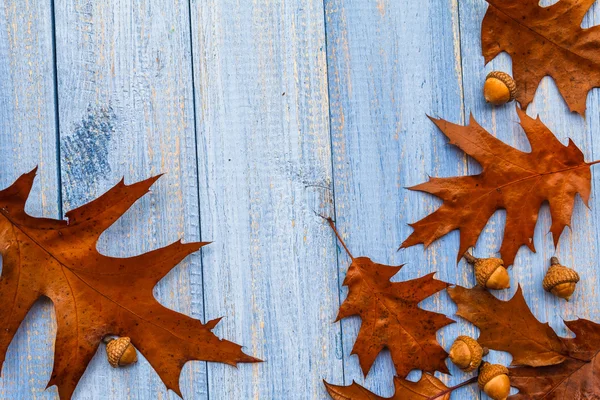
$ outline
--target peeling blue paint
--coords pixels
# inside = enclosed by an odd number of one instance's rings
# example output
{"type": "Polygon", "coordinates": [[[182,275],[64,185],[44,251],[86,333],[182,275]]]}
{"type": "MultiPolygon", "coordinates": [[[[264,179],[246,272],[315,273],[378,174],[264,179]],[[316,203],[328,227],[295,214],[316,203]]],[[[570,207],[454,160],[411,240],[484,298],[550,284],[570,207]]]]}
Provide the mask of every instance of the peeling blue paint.
{"type": "Polygon", "coordinates": [[[111,172],[110,164],[108,159],[110,142],[114,132],[117,118],[111,106],[91,106],[87,107],[87,114],[80,122],[75,124],[70,134],[61,140],[61,152],[63,176],[63,190],[64,206],[66,210],[72,209],[89,201],[96,197],[97,182],[111,172]]]}

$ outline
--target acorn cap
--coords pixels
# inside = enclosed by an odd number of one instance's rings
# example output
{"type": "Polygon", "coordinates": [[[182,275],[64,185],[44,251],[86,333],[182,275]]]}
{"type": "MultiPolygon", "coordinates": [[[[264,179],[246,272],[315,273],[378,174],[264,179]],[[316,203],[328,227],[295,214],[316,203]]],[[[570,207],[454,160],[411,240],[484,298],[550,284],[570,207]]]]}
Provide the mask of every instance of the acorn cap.
{"type": "Polygon", "coordinates": [[[498,79],[505,84],[509,91],[510,95],[509,101],[513,101],[516,97],[518,93],[517,86],[515,80],[508,74],[504,72],[498,71],[492,71],[486,76],[486,80],[492,78],[498,79]]]}
{"type": "Polygon", "coordinates": [[[458,336],[452,346],[449,353],[450,360],[464,371],[469,372],[473,371],[478,368],[481,363],[482,358],[484,354],[484,351],[480,344],[474,339],[468,336],[458,336]]]}
{"type": "Polygon", "coordinates": [[[559,264],[553,264],[548,270],[544,278],[543,283],[544,290],[549,292],[555,287],[560,284],[567,283],[577,283],[580,279],[579,275],[576,271],[572,269],[559,264]]]}
{"type": "Polygon", "coordinates": [[[476,259],[474,266],[477,283],[485,288],[488,280],[498,267],[504,267],[504,263],[502,259],[498,258],[487,258],[483,259],[476,259]]]}
{"type": "Polygon", "coordinates": [[[481,390],[483,390],[486,384],[496,377],[500,375],[509,375],[509,370],[505,366],[498,364],[491,364],[487,362],[484,362],[481,367],[478,378],[478,384],[481,390]]]}
{"type": "Polygon", "coordinates": [[[128,337],[121,337],[119,338],[110,340],[106,345],[106,350],[107,356],[109,363],[113,368],[117,368],[119,365],[130,364],[137,361],[137,357],[135,353],[135,348],[131,344],[131,339],[128,337]],[[128,359],[126,363],[122,363],[122,357],[127,353],[127,360],[128,359]]]}

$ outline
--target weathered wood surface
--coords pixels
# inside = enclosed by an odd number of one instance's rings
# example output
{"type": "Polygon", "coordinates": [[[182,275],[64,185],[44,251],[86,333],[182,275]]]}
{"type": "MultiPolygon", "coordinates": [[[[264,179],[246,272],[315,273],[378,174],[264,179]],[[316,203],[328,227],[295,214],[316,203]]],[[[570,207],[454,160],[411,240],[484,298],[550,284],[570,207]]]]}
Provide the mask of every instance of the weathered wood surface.
{"type": "MultiPolygon", "coordinates": [[[[480,48],[480,24],[487,7],[485,0],[330,0],[286,1],[180,0],[98,1],[80,0],[28,1],[2,0],[0,12],[0,186],[7,186],[20,174],[39,165],[38,179],[28,208],[33,214],[55,217],[97,196],[124,177],[127,183],[165,172],[153,189],[102,237],[99,249],[111,255],[128,257],[180,239],[214,241],[200,253],[187,259],[156,286],[156,296],[164,305],[203,320],[226,316],[215,331],[221,336],[245,345],[247,352],[267,362],[238,368],[190,361],[179,379],[185,399],[325,399],[322,378],[337,384],[358,382],[384,396],[392,395],[393,366],[385,351],[365,379],[351,350],[361,322],[355,318],[333,324],[339,303],[348,293],[341,286],[349,261],[318,214],[334,217],[351,251],[383,263],[407,265],[395,279],[410,279],[436,270],[440,279],[469,286],[475,282],[470,266],[455,262],[459,234],[454,232],[423,251],[422,247],[395,251],[410,232],[408,225],[436,209],[439,200],[403,189],[426,180],[428,175],[449,176],[477,172],[480,167],[448,143],[425,114],[464,124],[471,112],[483,127],[515,147],[529,148],[512,106],[494,109],[484,103],[480,90],[488,70],[511,70],[511,60],[504,54],[485,67],[480,48]]],[[[548,208],[544,207],[534,237],[537,254],[522,248],[511,271],[514,287],[499,297],[510,298],[519,282],[536,316],[566,335],[562,320],[583,317],[600,321],[598,258],[598,187],[594,184],[590,211],[578,200],[571,230],[564,233],[557,254],[565,264],[576,266],[584,277],[572,302],[565,304],[542,291],[541,281],[553,249],[548,208]]],[[[0,379],[0,399],[56,399],[56,388],[44,389],[51,373],[55,327],[52,303],[42,299],[28,316],[11,345],[0,379]]],[[[143,357],[135,367],[115,371],[107,365],[101,346],[76,391],[74,399],[175,399],[143,357]]],[[[600,155],[592,133],[599,130],[600,99],[596,90],[589,95],[586,119],[569,113],[552,80],[546,77],[527,113],[538,114],[562,141],[572,137],[591,161],[600,155]]],[[[490,256],[498,250],[503,232],[503,212],[495,214],[475,250],[475,255],[490,256]]],[[[458,334],[477,334],[475,329],[461,320],[439,332],[439,340],[447,349],[458,334]]],[[[425,308],[451,315],[456,311],[445,292],[423,302],[425,308]]],[[[453,399],[487,398],[472,386],[454,394],[453,399]]],[[[467,376],[450,365],[452,375],[441,378],[453,385],[467,376]]],[[[600,6],[594,5],[583,26],[592,26],[600,15],[600,6]]],[[[493,353],[491,359],[508,362],[507,354],[493,353]]]]}
{"type": "MultiPolygon", "coordinates": [[[[22,173],[39,166],[38,174],[27,209],[31,214],[55,218],[59,217],[59,178],[57,165],[57,142],[54,82],[53,33],[51,8],[41,2],[3,2],[0,11],[0,186],[4,188],[11,183],[22,173]]],[[[9,349],[0,380],[0,399],[49,399],[55,397],[56,390],[44,391],[50,376],[53,363],[53,347],[55,327],[53,306],[49,300],[42,300],[35,304],[17,333],[9,349]]]]}

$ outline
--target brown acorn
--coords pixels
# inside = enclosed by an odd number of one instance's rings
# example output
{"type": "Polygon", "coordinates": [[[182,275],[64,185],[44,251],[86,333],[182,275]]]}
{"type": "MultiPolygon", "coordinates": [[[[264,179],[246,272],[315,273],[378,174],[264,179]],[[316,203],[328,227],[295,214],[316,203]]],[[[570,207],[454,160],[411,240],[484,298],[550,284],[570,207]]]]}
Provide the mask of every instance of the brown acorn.
{"type": "Polygon", "coordinates": [[[452,362],[465,372],[472,372],[480,366],[483,356],[487,355],[488,351],[486,348],[482,348],[480,344],[474,339],[468,336],[459,336],[454,342],[449,352],[449,357],[452,362]]]}
{"type": "Polygon", "coordinates": [[[516,83],[512,77],[504,72],[496,71],[492,71],[487,75],[484,87],[484,96],[487,102],[496,105],[501,105],[514,100],[517,95],[517,88],[516,83]]]}
{"type": "Polygon", "coordinates": [[[510,392],[510,380],[508,376],[509,372],[505,366],[498,364],[491,364],[484,361],[479,372],[478,381],[479,388],[485,392],[489,397],[495,400],[505,400],[508,396],[510,392]]]}
{"type": "Polygon", "coordinates": [[[560,265],[559,260],[555,257],[551,257],[551,265],[546,274],[543,281],[543,286],[546,291],[550,292],[556,296],[564,299],[568,301],[572,295],[580,278],[577,272],[570,268],[560,265]]]}
{"type": "Polygon", "coordinates": [[[504,264],[503,260],[499,258],[482,258],[484,259],[477,258],[466,252],[463,257],[474,267],[477,283],[481,286],[495,290],[500,290],[510,288],[510,278],[504,264]]]}
{"type": "Polygon", "coordinates": [[[129,337],[121,337],[117,338],[105,338],[104,341],[106,344],[106,351],[109,363],[114,368],[121,366],[125,366],[137,362],[137,353],[135,347],[132,345],[129,337]]]}

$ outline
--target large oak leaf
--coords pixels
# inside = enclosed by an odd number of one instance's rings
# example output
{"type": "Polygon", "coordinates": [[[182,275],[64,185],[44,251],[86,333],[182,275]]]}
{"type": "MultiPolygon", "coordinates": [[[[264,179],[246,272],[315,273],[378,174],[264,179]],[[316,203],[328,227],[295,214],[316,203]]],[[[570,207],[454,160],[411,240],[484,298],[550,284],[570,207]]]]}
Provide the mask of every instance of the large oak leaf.
{"type": "Polygon", "coordinates": [[[433,398],[436,400],[450,400],[450,392],[439,395],[437,395],[448,390],[447,386],[443,384],[440,380],[429,374],[423,374],[419,382],[414,382],[396,377],[394,378],[395,390],[394,396],[390,398],[383,398],[369,391],[365,388],[354,382],[349,386],[336,386],[325,382],[326,389],[333,400],[428,400],[433,398]]]}
{"type": "Polygon", "coordinates": [[[0,253],[4,262],[0,282],[0,367],[4,360],[8,346],[19,326],[34,303],[42,296],[47,296],[54,303],[58,328],[56,337],[54,367],[49,385],[57,385],[60,398],[69,399],[103,337],[107,335],[128,336],[155,369],[167,387],[180,395],[179,376],[184,364],[190,360],[216,361],[234,365],[239,362],[254,362],[258,360],[243,353],[239,345],[219,338],[211,332],[219,320],[210,321],[206,324],[163,307],[153,296],[153,286],[186,256],[208,243],[194,243],[184,244],[180,241],[163,248],[130,258],[116,258],[103,255],[96,250],[96,243],[101,234],[128,210],[132,204],[146,193],[157,177],[128,186],[121,182],[96,200],[67,213],[67,221],[32,217],[25,212],[25,207],[35,176],[35,170],[22,176],[10,187],[0,192],[0,253]]]}
{"type": "Polygon", "coordinates": [[[533,235],[541,204],[548,200],[552,218],[551,230],[555,245],[565,227],[570,224],[576,194],[579,193],[587,206],[591,188],[591,163],[586,163],[580,149],[571,141],[565,147],[539,119],[533,119],[517,108],[521,123],[531,146],[531,152],[523,152],[504,143],[490,134],[477,123],[471,115],[469,126],[458,125],[439,119],[431,119],[450,141],[481,164],[483,172],[477,175],[447,178],[432,178],[427,182],[409,189],[433,194],[443,200],[442,206],[430,215],[411,225],[415,231],[401,244],[403,248],[422,243],[427,246],[439,238],[456,229],[460,230],[460,246],[458,258],[474,245],[490,217],[499,209],[506,209],[506,224],[500,252],[506,266],[512,265],[518,250],[524,244],[534,252],[533,235]]]}
{"type": "Polygon", "coordinates": [[[583,18],[595,0],[561,0],[551,6],[543,7],[539,5],[539,0],[486,0],[490,4],[482,24],[482,48],[486,63],[503,51],[511,55],[513,62],[513,73],[519,89],[517,99],[524,109],[532,102],[537,88],[542,78],[548,75],[552,76],[571,111],[585,114],[587,93],[594,87],[600,87],[600,27],[596,26],[586,29],[580,28],[583,18]]]}

